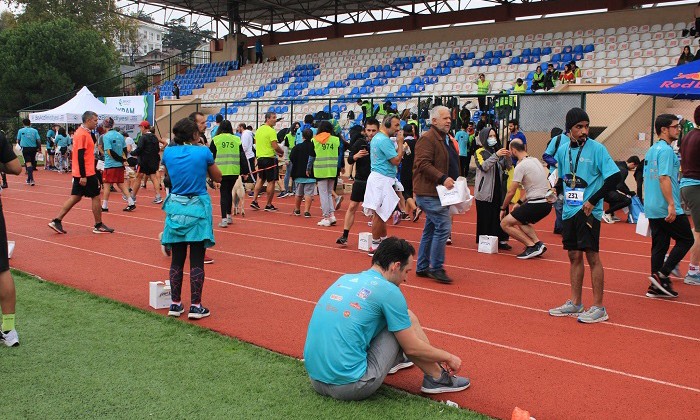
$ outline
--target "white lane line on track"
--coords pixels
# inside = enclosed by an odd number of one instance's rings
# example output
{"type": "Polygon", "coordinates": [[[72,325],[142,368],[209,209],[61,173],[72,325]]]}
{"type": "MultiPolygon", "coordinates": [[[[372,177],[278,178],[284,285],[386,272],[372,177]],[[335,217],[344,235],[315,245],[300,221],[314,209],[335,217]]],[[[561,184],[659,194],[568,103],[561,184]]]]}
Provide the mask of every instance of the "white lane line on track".
{"type": "MultiPolygon", "coordinates": [[[[527,280],[570,288],[569,282],[559,282],[545,279],[491,271],[467,267],[457,265],[445,264],[446,267],[462,270],[517,279],[527,280]]],[[[312,247],[349,252],[356,252],[351,249],[289,240],[282,238],[274,238],[257,235],[242,233],[227,229],[215,229],[216,232],[225,234],[251,237],[261,239],[266,239],[295,244],[304,245],[312,247]]],[[[113,215],[132,219],[148,221],[156,223],[163,223],[162,219],[153,219],[136,216],[132,213],[115,213],[113,215]]],[[[611,290],[606,290],[606,293],[614,294],[638,299],[649,300],[645,295],[611,290]]],[[[700,307],[700,304],[693,303],[674,300],[659,300],[662,302],[677,304],[693,307],[700,307]]],[[[24,201],[33,203],[60,207],[60,205],[10,197],[13,200],[24,201]]],[[[17,215],[42,219],[41,217],[33,215],[27,215],[6,211],[17,215]]],[[[291,226],[278,223],[270,222],[260,222],[262,223],[283,226],[291,226]]],[[[91,212],[90,209],[76,207],[79,211],[91,212]]],[[[476,252],[474,249],[454,247],[457,249],[462,249],[476,252]]],[[[562,263],[562,261],[546,259],[541,260],[562,263]]],[[[616,269],[612,267],[607,267],[604,269],[616,271],[616,269]]],[[[631,272],[643,276],[646,274],[639,272],[631,272]]],[[[584,289],[591,290],[591,286],[584,286],[584,289]]],[[[213,252],[223,252],[216,249],[212,249],[213,252]]],[[[418,246],[418,242],[414,241],[410,241],[418,246]]],[[[628,270],[617,270],[626,272],[628,270]]]]}
{"type": "MultiPolygon", "coordinates": [[[[444,291],[413,285],[405,285],[406,287],[430,292],[444,294],[461,298],[503,306],[521,309],[542,313],[549,313],[544,309],[525,306],[458,293],[444,291]]],[[[341,272],[307,265],[288,262],[284,261],[252,256],[228,251],[211,249],[213,251],[229,255],[248,258],[303,268],[326,272],[338,275],[345,274],[341,272]]],[[[618,327],[659,335],[687,340],[691,341],[700,342],[700,338],[682,335],[669,332],[644,328],[630,325],[611,322],[608,322],[603,325],[618,327]]],[[[151,237],[123,232],[116,232],[116,233],[127,236],[154,241],[159,241],[151,237]]],[[[68,224],[79,226],[83,225],[68,222],[68,224]]],[[[11,213],[15,214],[22,215],[14,212],[11,213]]],[[[35,216],[26,216],[29,217],[37,217],[35,216]]]]}
{"type": "MultiPolygon", "coordinates": [[[[499,348],[556,361],[635,379],[697,393],[700,393],[700,389],[639,375],[582,362],[511,346],[432,328],[423,326],[423,328],[428,331],[499,348]]],[[[161,267],[155,265],[132,260],[91,250],[34,237],[27,235],[14,232],[8,232],[18,236],[58,246],[60,248],[68,248],[101,256],[155,268],[166,271],[169,269],[161,267]]],[[[316,302],[297,297],[269,291],[226,281],[210,278],[206,278],[209,280],[261,293],[273,295],[279,297],[310,304],[315,306],[316,302]]],[[[254,257],[242,254],[228,253],[242,257],[270,261],[266,258],[254,257]]],[[[280,263],[314,269],[318,268],[283,262],[280,263]]],[[[120,233],[125,235],[138,237],[147,239],[151,238],[135,235],[120,233]]],[[[333,273],[342,274],[342,273],[333,271],[333,273]]]]}

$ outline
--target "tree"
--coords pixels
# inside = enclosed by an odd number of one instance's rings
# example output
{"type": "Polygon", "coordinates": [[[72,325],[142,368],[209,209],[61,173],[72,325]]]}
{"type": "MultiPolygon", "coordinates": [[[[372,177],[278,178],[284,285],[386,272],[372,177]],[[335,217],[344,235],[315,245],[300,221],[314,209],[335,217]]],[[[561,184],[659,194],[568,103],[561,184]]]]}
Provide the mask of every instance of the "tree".
{"type": "Polygon", "coordinates": [[[147,91],[149,84],[149,80],[148,75],[144,72],[140,72],[133,76],[132,81],[134,85],[137,95],[147,91]]]}
{"type": "Polygon", "coordinates": [[[111,44],[103,42],[102,35],[94,29],[82,26],[68,19],[59,19],[51,21],[23,22],[11,29],[0,32],[0,62],[4,63],[0,77],[0,115],[13,115],[17,110],[77,89],[88,84],[92,92],[98,96],[109,96],[118,93],[119,77],[118,57],[111,44]],[[99,80],[104,82],[95,85],[99,80]]]}
{"type": "Polygon", "coordinates": [[[0,32],[14,27],[17,25],[17,21],[16,16],[11,12],[5,9],[0,15],[0,32]]]}
{"type": "Polygon", "coordinates": [[[184,24],[186,18],[182,17],[182,18],[170,20],[168,24],[169,32],[163,36],[163,46],[166,48],[174,48],[184,52],[196,49],[203,41],[213,36],[215,32],[208,30],[202,30],[196,23],[192,23],[189,27],[184,24]]]}

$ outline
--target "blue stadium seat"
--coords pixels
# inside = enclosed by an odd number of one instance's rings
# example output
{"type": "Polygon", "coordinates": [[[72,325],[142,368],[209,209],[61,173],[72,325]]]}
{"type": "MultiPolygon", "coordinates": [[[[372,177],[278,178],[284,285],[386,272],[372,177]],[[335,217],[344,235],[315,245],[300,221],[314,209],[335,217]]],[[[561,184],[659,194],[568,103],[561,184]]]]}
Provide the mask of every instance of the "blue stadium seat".
{"type": "Polygon", "coordinates": [[[564,46],[562,49],[562,53],[565,54],[570,54],[572,51],[572,47],[570,46],[564,46]]]}
{"type": "Polygon", "coordinates": [[[596,51],[595,50],[595,48],[593,44],[589,44],[584,47],[584,53],[588,53],[596,51]]]}
{"type": "Polygon", "coordinates": [[[474,59],[475,57],[475,53],[473,52],[468,52],[466,58],[467,59],[474,59]]]}
{"type": "Polygon", "coordinates": [[[583,53],[583,46],[581,45],[576,45],[575,47],[574,45],[573,52],[576,53],[583,53]]]}
{"type": "Polygon", "coordinates": [[[496,50],[493,56],[495,58],[502,58],[504,55],[502,50],[496,50]]]}
{"type": "Polygon", "coordinates": [[[521,56],[523,57],[527,57],[531,55],[531,50],[530,48],[526,48],[522,51],[521,56]]]}
{"type": "Polygon", "coordinates": [[[568,53],[564,53],[562,56],[562,62],[569,63],[571,60],[572,62],[572,54],[568,53]]]}
{"type": "Polygon", "coordinates": [[[483,57],[485,59],[489,59],[493,57],[494,56],[493,51],[486,51],[486,52],[483,57]]]}
{"type": "Polygon", "coordinates": [[[536,47],[532,49],[532,55],[537,56],[543,55],[541,53],[541,49],[540,47],[536,47]]]}
{"type": "Polygon", "coordinates": [[[559,53],[552,55],[551,60],[553,62],[560,62],[561,60],[561,54],[557,54],[559,53]]]}
{"type": "Polygon", "coordinates": [[[544,47],[542,50],[542,55],[551,55],[552,53],[552,48],[550,47],[544,47]]]}
{"type": "Polygon", "coordinates": [[[510,64],[520,64],[521,62],[520,57],[513,57],[510,62],[510,64]]]}

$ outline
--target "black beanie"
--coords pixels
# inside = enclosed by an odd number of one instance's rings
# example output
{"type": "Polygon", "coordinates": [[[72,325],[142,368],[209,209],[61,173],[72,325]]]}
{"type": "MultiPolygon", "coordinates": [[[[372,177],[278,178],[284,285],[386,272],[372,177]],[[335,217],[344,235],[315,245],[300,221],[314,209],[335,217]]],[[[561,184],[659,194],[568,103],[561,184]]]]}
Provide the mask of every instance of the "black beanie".
{"type": "Polygon", "coordinates": [[[567,112],[566,117],[566,132],[570,132],[571,128],[578,123],[582,121],[590,122],[589,116],[583,109],[579,108],[572,108],[567,112]]]}

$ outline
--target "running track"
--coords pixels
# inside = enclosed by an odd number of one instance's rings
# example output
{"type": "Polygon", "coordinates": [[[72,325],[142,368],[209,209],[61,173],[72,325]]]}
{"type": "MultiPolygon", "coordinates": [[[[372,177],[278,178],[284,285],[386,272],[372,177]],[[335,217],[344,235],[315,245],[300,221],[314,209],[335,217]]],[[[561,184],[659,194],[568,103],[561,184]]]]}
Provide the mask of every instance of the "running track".
{"type": "MultiPolygon", "coordinates": [[[[551,234],[553,214],[536,227],[549,249],[543,258],[521,262],[513,257],[521,248],[513,240],[514,251],[497,255],[478,254],[475,249],[475,211],[455,219],[452,245],[447,248],[446,269],[456,282],[448,286],[410,275],[402,289],[433,343],[463,358],[463,373],[472,379],[472,387],[464,392],[436,396],[495,417],[508,418],[514,406],[526,407],[538,420],[585,418],[696,418],[700,403],[700,326],[700,288],[674,281],[681,298],[674,301],[648,299],[642,295],[646,292],[650,240],[634,234],[632,226],[622,223],[602,226],[601,256],[605,269],[606,290],[605,301],[611,321],[593,325],[578,324],[574,319],[549,317],[546,309],[563,303],[569,296],[568,263],[557,236],[551,234]]],[[[307,219],[291,216],[292,198],[275,200],[279,213],[256,212],[248,208],[244,219],[236,217],[227,229],[215,228],[217,245],[208,252],[216,262],[206,267],[204,302],[214,314],[199,325],[295,357],[301,358],[307,325],[317,297],[341,274],[367,269],[370,258],[356,249],[358,231],[367,231],[366,218],[358,213],[348,249],[340,249],[334,244],[342,228],[316,227],[317,218],[307,219]]],[[[167,279],[169,260],[160,253],[157,237],[162,228],[163,213],[158,205],[151,204],[153,189],[140,192],[135,213],[124,213],[120,194],[112,194],[109,213],[103,215],[105,223],[117,230],[112,236],[91,234],[92,218],[87,199],[78,204],[63,222],[68,235],[59,235],[46,227],[70,192],[70,176],[38,171],[36,187],[24,186],[22,177],[10,177],[10,188],[1,192],[9,239],[17,242],[11,266],[46,279],[151,310],[148,306],[148,281],[167,279]]],[[[413,367],[388,378],[388,384],[419,394],[422,375],[413,367]]],[[[412,241],[417,248],[424,218],[417,223],[404,222],[388,232],[412,241]]],[[[592,300],[587,269],[583,302],[588,306],[592,300]]],[[[218,223],[218,193],[214,193],[215,223],[218,223]]],[[[183,288],[185,302],[189,301],[187,282],[183,288]]],[[[345,213],[337,212],[339,226],[345,213]]],[[[315,202],[311,214],[320,213],[315,202]]],[[[685,273],[687,259],[680,266],[685,273]]]]}

